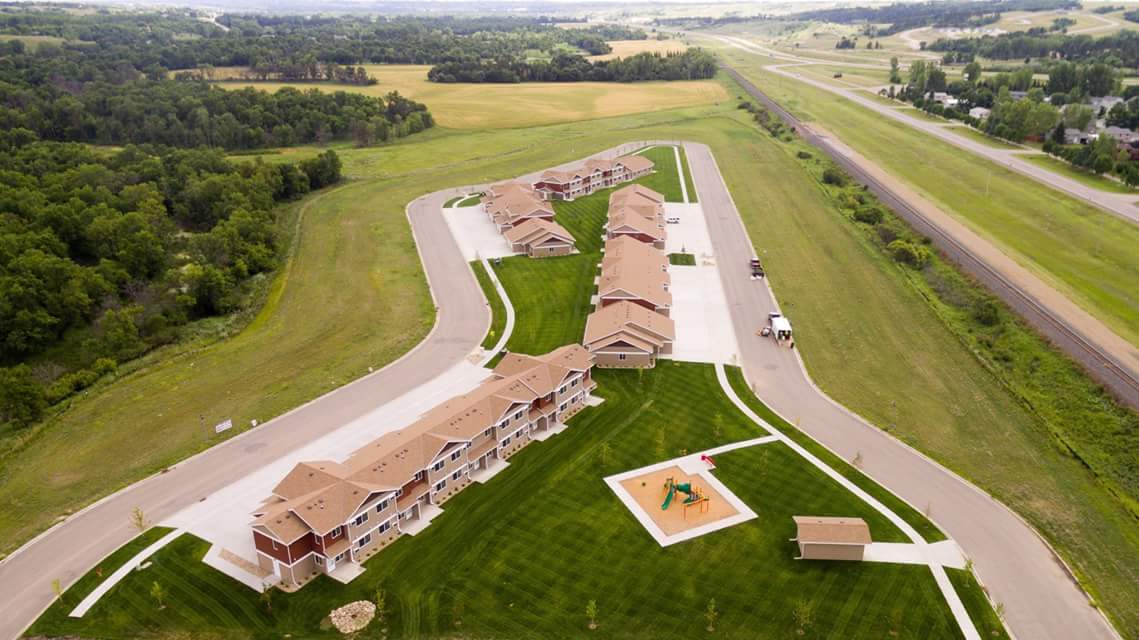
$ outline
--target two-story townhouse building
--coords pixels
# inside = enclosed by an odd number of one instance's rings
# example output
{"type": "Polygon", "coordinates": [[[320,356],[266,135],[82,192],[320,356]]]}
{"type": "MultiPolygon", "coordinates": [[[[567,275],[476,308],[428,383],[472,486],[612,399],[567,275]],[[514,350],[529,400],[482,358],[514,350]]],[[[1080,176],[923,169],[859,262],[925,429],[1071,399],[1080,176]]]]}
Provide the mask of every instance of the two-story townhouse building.
{"type": "Polygon", "coordinates": [[[639,178],[652,172],[653,162],[641,156],[624,156],[614,160],[594,159],[585,162],[582,166],[567,170],[549,170],[543,173],[533,185],[535,191],[548,200],[572,200],[618,184],[639,178]]]}
{"type": "Polygon", "coordinates": [[[654,366],[659,355],[671,353],[672,345],[675,340],[675,324],[671,318],[628,301],[622,301],[597,308],[587,318],[583,344],[595,357],[596,366],[610,368],[646,368],[654,366]]]}
{"type": "Polygon", "coordinates": [[[471,483],[471,474],[487,468],[529,444],[533,434],[562,423],[583,407],[594,385],[590,375],[594,357],[580,345],[570,345],[541,356],[508,354],[493,371],[491,377],[471,392],[442,403],[405,428],[384,434],[351,454],[345,462],[323,461],[298,463],[253,515],[252,532],[260,566],[286,586],[299,586],[323,572],[347,580],[363,570],[359,565],[423,518],[426,510],[434,509],[471,483]]]}

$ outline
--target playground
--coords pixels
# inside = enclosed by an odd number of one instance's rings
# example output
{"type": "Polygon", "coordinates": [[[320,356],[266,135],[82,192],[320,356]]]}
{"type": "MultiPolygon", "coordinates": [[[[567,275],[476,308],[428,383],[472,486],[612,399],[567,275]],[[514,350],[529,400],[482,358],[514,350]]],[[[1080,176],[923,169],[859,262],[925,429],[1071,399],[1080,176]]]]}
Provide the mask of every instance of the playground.
{"type": "Polygon", "coordinates": [[[741,441],[607,477],[605,481],[634,517],[661,546],[667,546],[739,524],[755,518],[756,514],[738,497],[712,474],[715,464],[712,455],[769,443],[777,439],[773,435],[741,441]]]}
{"type": "Polygon", "coordinates": [[[620,481],[622,487],[651,519],[666,535],[670,536],[736,515],[740,512],[711,486],[704,476],[686,473],[674,465],[620,481]],[[682,490],[686,488],[698,493],[682,490]]]}

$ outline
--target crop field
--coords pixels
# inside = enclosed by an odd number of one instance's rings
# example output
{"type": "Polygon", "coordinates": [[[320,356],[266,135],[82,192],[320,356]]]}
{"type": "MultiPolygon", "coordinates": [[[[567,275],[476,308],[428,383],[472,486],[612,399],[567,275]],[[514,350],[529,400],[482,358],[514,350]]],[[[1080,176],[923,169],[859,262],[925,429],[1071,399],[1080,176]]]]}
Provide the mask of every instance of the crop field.
{"type": "Polygon", "coordinates": [[[682,52],[689,48],[682,40],[663,40],[648,39],[640,40],[609,41],[608,44],[613,48],[611,53],[588,57],[592,60],[607,60],[622,57],[626,57],[642,53],[658,53],[663,55],[669,53],[682,52]]]}
{"type": "MultiPolygon", "coordinates": [[[[378,84],[364,87],[323,83],[226,82],[219,85],[228,88],[251,86],[271,91],[287,86],[317,88],[323,91],[350,91],[380,96],[395,90],[408,97],[426,103],[440,126],[461,129],[491,129],[525,127],[555,123],[587,120],[719,102],[727,97],[722,85],[713,80],[623,83],[611,82],[485,84],[445,84],[429,82],[426,76],[429,65],[365,65],[369,74],[378,80],[378,84]]],[[[236,71],[217,70],[219,80],[236,71]]]]}

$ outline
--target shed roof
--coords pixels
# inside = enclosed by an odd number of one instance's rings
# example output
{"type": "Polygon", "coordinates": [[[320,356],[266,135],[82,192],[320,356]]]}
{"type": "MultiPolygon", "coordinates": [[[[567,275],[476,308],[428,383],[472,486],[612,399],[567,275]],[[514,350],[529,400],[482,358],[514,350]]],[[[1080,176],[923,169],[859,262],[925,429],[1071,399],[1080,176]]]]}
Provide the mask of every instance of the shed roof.
{"type": "Polygon", "coordinates": [[[868,526],[863,519],[855,517],[794,516],[793,516],[793,520],[797,526],[798,532],[797,538],[800,543],[832,544],[855,544],[864,545],[872,542],[868,526]]]}

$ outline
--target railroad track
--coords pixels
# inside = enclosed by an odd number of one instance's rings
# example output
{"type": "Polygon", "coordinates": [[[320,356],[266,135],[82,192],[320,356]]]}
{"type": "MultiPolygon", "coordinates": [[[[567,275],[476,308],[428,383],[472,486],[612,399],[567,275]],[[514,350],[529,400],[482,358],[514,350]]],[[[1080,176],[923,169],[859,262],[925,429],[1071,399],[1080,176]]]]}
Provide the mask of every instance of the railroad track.
{"type": "Polygon", "coordinates": [[[1004,276],[951,235],[930,221],[919,210],[860,167],[825,138],[808,129],[792,114],[757,88],[754,84],[728,65],[721,63],[720,67],[743,87],[748,94],[775,114],[809,143],[823,152],[858,182],[864,185],[885,204],[931,240],[943,253],[990,289],[1056,346],[1083,366],[1091,376],[1113,393],[1124,404],[1139,410],[1139,376],[1123,365],[1112,355],[1088,339],[1041,303],[1004,276]]]}

